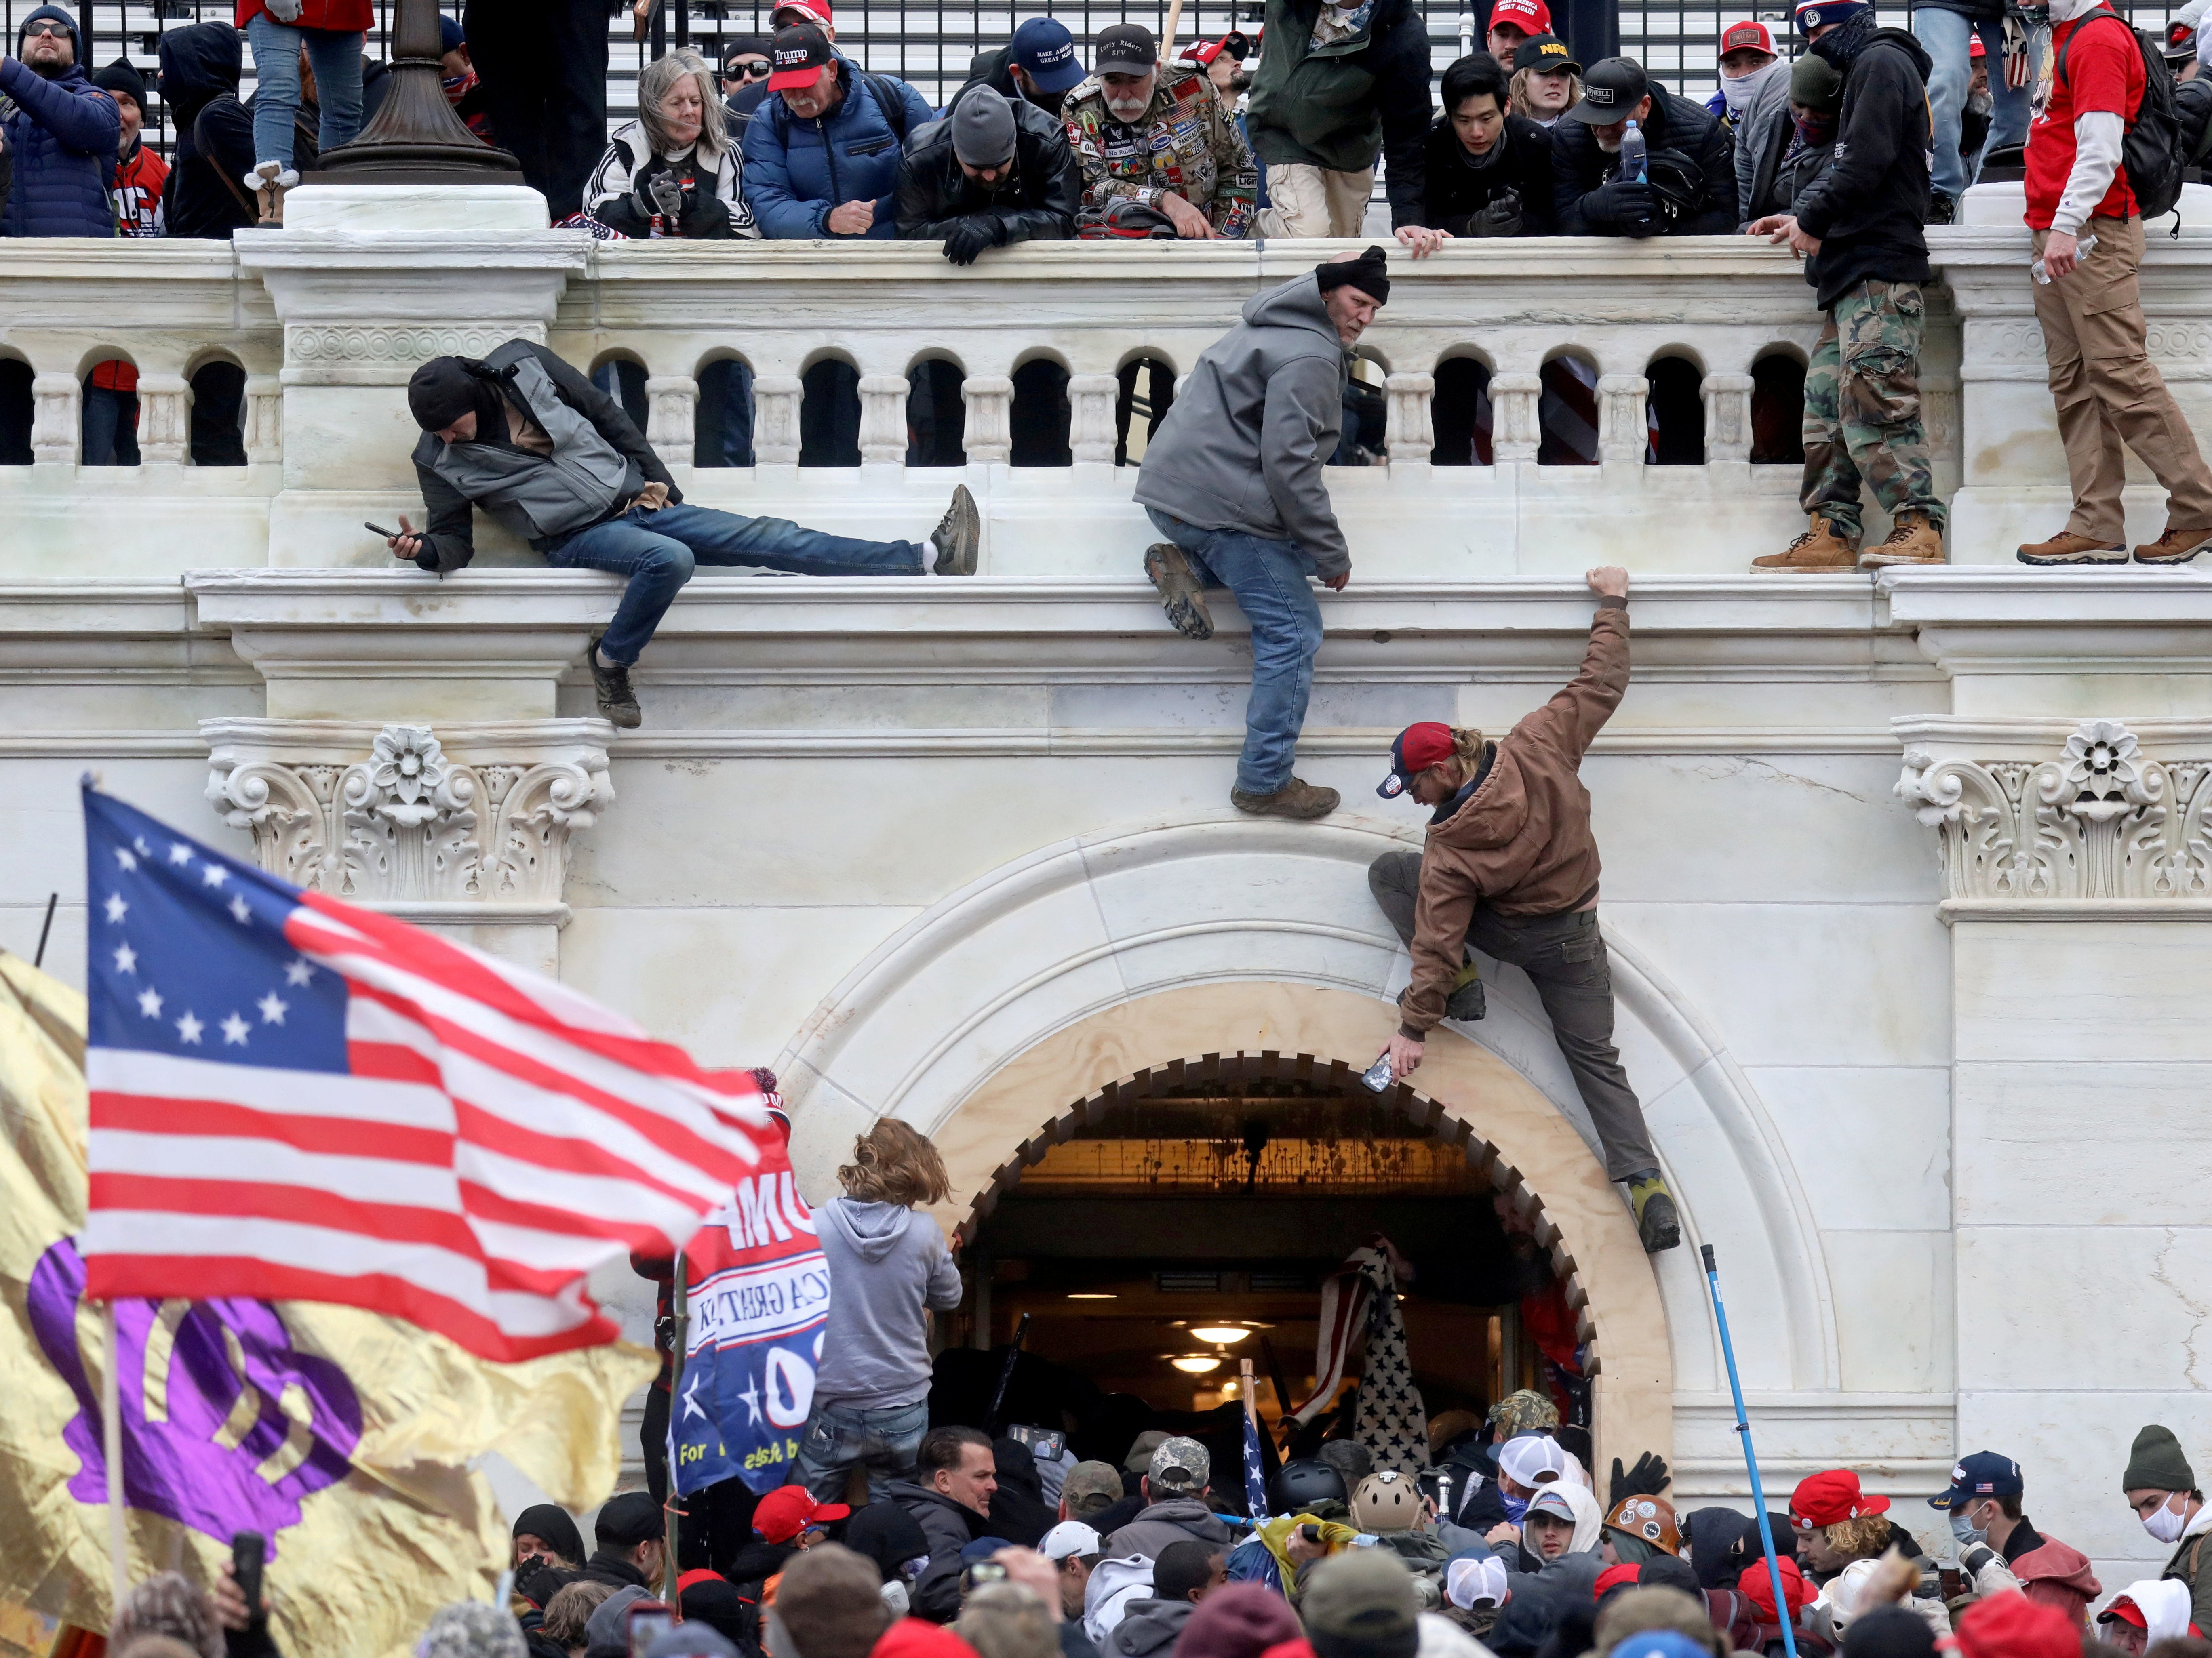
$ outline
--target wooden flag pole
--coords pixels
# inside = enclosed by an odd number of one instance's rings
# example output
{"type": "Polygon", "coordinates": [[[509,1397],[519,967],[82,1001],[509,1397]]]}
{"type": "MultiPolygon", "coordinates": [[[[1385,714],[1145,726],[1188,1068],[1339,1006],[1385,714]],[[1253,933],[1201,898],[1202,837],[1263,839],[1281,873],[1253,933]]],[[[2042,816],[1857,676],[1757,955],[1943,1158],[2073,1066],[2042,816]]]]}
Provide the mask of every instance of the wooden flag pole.
{"type": "Polygon", "coordinates": [[[101,1386],[103,1433],[113,1596],[111,1619],[120,1608],[129,1588],[122,1430],[119,1402],[119,1339],[115,1303],[111,1301],[102,1303],[102,1321],[106,1352],[101,1386]]]}
{"type": "Polygon", "coordinates": [[[1159,59],[1164,64],[1171,62],[1173,45],[1178,31],[1184,0],[1170,0],[1159,49],[1159,59]]]}
{"type": "Polygon", "coordinates": [[[1261,1426],[1256,1406],[1255,1370],[1252,1360],[1249,1357],[1239,1359],[1241,1392],[1248,1418],[1257,1430],[1261,1426]]]}

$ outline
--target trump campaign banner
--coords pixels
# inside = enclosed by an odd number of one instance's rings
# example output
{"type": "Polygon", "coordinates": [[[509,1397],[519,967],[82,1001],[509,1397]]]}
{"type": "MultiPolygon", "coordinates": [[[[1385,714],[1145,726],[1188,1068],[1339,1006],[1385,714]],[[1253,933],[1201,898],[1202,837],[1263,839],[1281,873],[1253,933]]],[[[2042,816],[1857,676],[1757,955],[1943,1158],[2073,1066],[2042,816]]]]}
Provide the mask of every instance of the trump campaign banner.
{"type": "Polygon", "coordinates": [[[761,1161],[757,1172],[739,1180],[729,1201],[708,1216],[685,1250],[690,1323],[684,1374],[670,1412],[670,1457],[675,1490],[686,1494],[735,1476],[757,1492],[796,1482],[793,1468],[811,1406],[831,1293],[828,1265],[817,1241],[815,1220],[797,1189],[788,1157],[787,1136],[759,1135],[761,1161]]]}

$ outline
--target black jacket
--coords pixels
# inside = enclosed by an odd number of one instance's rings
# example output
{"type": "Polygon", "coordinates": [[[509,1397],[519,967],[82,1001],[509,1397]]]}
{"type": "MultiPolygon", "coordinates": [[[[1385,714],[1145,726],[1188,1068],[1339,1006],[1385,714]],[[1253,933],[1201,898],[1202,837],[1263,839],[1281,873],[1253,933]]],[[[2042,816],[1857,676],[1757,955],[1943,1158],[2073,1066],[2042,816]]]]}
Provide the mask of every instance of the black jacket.
{"type": "Polygon", "coordinates": [[[228,240],[235,229],[252,225],[254,218],[241,179],[255,163],[251,115],[236,95],[241,72],[240,36],[228,21],[198,23],[161,36],[161,90],[176,135],[164,197],[167,233],[171,237],[228,240]]]}
{"type": "MultiPolygon", "coordinates": [[[[1504,149],[1487,167],[1477,167],[1460,142],[1448,115],[1437,118],[1424,143],[1425,165],[1421,197],[1413,203],[1413,216],[1397,222],[1423,225],[1459,236],[1474,234],[1469,221],[1505,191],[1517,191],[1521,203],[1521,236],[1551,234],[1553,193],[1551,132],[1518,114],[1507,113],[1498,143],[1504,149]]],[[[1396,221],[1398,203],[1394,196],[1394,217],[1396,221]]]]}
{"type": "Polygon", "coordinates": [[[896,193],[897,234],[903,240],[943,240],[964,217],[994,220],[1003,229],[1001,246],[1031,240],[1069,240],[1081,201],[1082,177],[1062,123],[1018,96],[1010,101],[1017,127],[1014,172],[994,188],[967,178],[953,149],[951,119],[935,121],[915,133],[899,163],[896,193]]]}
{"type": "Polygon", "coordinates": [[[1822,310],[1863,280],[1926,282],[1931,278],[1923,228],[1931,201],[1928,151],[1932,139],[1925,83],[1931,60],[1916,39],[1903,28],[1878,29],[1850,64],[1844,80],[1833,162],[1801,199],[1796,210],[1800,228],[1824,242],[1805,272],[1822,310]]]}
{"type": "Polygon", "coordinates": [[[605,1583],[617,1589],[629,1586],[649,1588],[641,1572],[628,1560],[615,1552],[602,1548],[594,1552],[584,1570],[582,1581],[605,1583]]]}
{"type": "MultiPolygon", "coordinates": [[[[668,470],[621,407],[574,367],[544,345],[525,342],[530,352],[547,371],[561,399],[584,416],[631,465],[633,478],[666,484],[670,504],[680,503],[683,497],[668,470]]],[[[417,459],[416,468],[428,516],[428,528],[421,533],[426,547],[413,561],[419,568],[441,574],[466,567],[474,556],[471,504],[449,482],[417,459]]],[[[606,1553],[595,1554],[586,1576],[605,1582],[598,1569],[606,1553]]],[[[616,516],[626,503],[619,503],[609,517],[616,516]]],[[[641,1576],[620,1581],[642,1582],[641,1576]]]]}
{"type": "MultiPolygon", "coordinates": [[[[1654,85],[1650,89],[1651,112],[1643,128],[1655,174],[1669,167],[1684,169],[1689,199],[1685,210],[1665,224],[1663,234],[1730,234],[1737,229],[1737,188],[1729,131],[1705,107],[1654,85]]],[[[1587,198],[1612,179],[1619,158],[1601,149],[1587,124],[1563,118],[1552,129],[1554,189],[1553,233],[1563,235],[1625,234],[1587,198]]]]}

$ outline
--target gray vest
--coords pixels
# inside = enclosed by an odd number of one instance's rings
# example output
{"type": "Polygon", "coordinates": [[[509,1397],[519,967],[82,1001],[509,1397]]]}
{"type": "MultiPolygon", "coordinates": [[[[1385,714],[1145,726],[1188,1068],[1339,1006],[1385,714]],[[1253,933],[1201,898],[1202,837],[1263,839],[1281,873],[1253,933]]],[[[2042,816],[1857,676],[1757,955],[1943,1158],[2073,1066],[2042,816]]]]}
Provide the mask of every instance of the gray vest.
{"type": "Polygon", "coordinates": [[[435,452],[417,456],[465,497],[533,544],[605,519],[624,495],[630,464],[586,418],[562,399],[546,370],[520,341],[503,345],[484,360],[486,367],[503,373],[512,367],[512,386],[534,420],[553,441],[550,458],[476,441],[449,445],[428,434],[422,448],[435,452]]]}

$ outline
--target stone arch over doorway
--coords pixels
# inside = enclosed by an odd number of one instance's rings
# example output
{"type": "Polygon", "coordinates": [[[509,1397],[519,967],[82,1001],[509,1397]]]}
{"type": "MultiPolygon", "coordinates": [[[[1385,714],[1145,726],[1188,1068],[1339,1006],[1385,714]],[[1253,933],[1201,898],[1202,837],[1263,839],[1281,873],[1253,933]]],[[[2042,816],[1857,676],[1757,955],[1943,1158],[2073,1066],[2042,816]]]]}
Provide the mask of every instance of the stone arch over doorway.
{"type": "MultiPolygon", "coordinates": [[[[880,1114],[895,1114],[938,1138],[956,1176],[956,1197],[939,1216],[949,1230],[1078,1102],[1144,1070],[1212,1054],[1299,1054],[1363,1068],[1388,1037],[1407,959],[1368,895],[1365,867],[1381,852],[1417,845],[1400,823],[1347,812],[1311,825],[1210,814],[1059,841],[992,870],[910,920],[869,954],[818,1006],[775,1062],[794,1114],[793,1158],[810,1197],[826,1198],[854,1135],[880,1114]]],[[[1624,1406],[1632,1389],[1652,1401],[1632,1426],[1651,1448],[1667,1443],[1668,1412],[1683,1404],[1698,1428],[1684,1456],[1722,1476],[1735,1454],[1723,1375],[1694,1246],[1718,1246],[1747,1388],[1794,1391],[1838,1387],[1838,1349],[1825,1261],[1803,1185],[1779,1135],[1721,1032],[1674,984],[1681,966],[1650,955],[1608,917],[1623,1048],[1686,1220],[1685,1248],[1653,1260],[1636,1251],[1625,1206],[1588,1147],[1587,1122],[1526,979],[1509,969],[1492,977],[1490,1019],[1436,1042],[1417,1080],[1425,1096],[1519,1171],[1572,1255],[1602,1356],[1601,1397],[1624,1406]],[[1601,1252],[1597,1238],[1613,1232],[1628,1249],[1601,1252]]],[[[1610,1432],[1632,1429],[1615,1407],[1610,1432]]]]}

